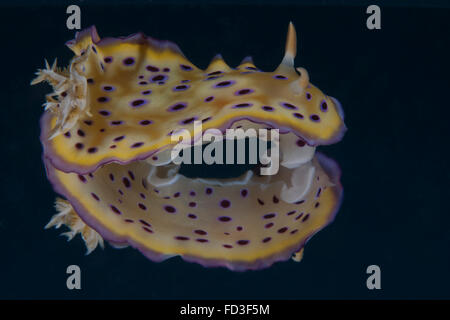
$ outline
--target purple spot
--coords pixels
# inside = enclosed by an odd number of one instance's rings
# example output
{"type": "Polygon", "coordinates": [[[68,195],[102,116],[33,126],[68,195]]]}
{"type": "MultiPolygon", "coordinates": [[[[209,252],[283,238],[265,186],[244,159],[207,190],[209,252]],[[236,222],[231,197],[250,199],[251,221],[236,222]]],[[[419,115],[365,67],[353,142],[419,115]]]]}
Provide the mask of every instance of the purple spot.
{"type": "Polygon", "coordinates": [[[114,181],[114,176],[111,172],[109,175],[110,180],[113,181],[114,181]]]}
{"type": "Polygon", "coordinates": [[[174,213],[176,212],[176,208],[172,206],[168,205],[165,205],[164,208],[168,213],[174,213]]]}
{"type": "Polygon", "coordinates": [[[319,197],[321,193],[321,190],[323,189],[319,188],[316,194],[317,199],[319,197]]]}
{"type": "Polygon", "coordinates": [[[204,119],[203,118],[202,123],[204,123],[210,120],[212,117],[208,117],[204,119]]]}
{"type": "Polygon", "coordinates": [[[146,81],[141,81],[137,84],[142,85],[146,85],[149,83],[146,81]]]}
{"type": "Polygon", "coordinates": [[[174,193],[173,197],[176,198],[180,196],[180,192],[175,192],[177,193],[174,193]]]}
{"type": "Polygon", "coordinates": [[[123,124],[123,121],[119,120],[115,120],[117,121],[111,121],[111,123],[110,121],[111,125],[119,125],[123,124]]]}
{"type": "Polygon", "coordinates": [[[298,232],[298,229],[295,229],[291,231],[290,234],[294,234],[298,232]]]}
{"type": "Polygon", "coordinates": [[[194,191],[190,191],[189,195],[190,193],[190,196],[196,196],[196,192],[194,191]]]}
{"type": "Polygon", "coordinates": [[[80,150],[84,148],[84,145],[81,143],[76,143],[75,146],[76,149],[80,150]]]}
{"type": "Polygon", "coordinates": [[[228,87],[234,84],[235,82],[236,81],[226,80],[228,81],[223,81],[218,83],[214,85],[214,88],[219,88],[228,87]]]}
{"type": "Polygon", "coordinates": [[[138,207],[143,210],[146,210],[147,209],[145,205],[141,203],[138,203],[138,207]]]}
{"type": "Polygon", "coordinates": [[[262,106],[261,108],[265,111],[270,112],[274,110],[274,108],[270,106],[262,106]]]}
{"type": "Polygon", "coordinates": [[[213,190],[213,189],[209,187],[205,189],[205,193],[208,195],[212,194],[213,190]]]}
{"type": "Polygon", "coordinates": [[[174,86],[173,91],[182,91],[186,90],[191,86],[187,85],[179,85],[175,87],[174,86]]]}
{"type": "Polygon", "coordinates": [[[198,242],[203,243],[209,242],[209,240],[200,238],[195,240],[198,242]]]}
{"type": "Polygon", "coordinates": [[[224,222],[228,222],[232,220],[232,218],[227,216],[222,216],[218,218],[219,221],[224,222]]]}
{"type": "Polygon", "coordinates": [[[97,100],[98,102],[103,103],[109,101],[109,98],[107,97],[101,96],[103,97],[98,97],[97,100]]]}
{"type": "Polygon", "coordinates": [[[237,104],[232,107],[233,108],[241,108],[250,107],[253,105],[250,103],[239,103],[241,104],[237,104]]]}
{"type": "Polygon", "coordinates": [[[283,80],[289,79],[285,76],[281,75],[276,75],[272,78],[283,80]]]}
{"type": "Polygon", "coordinates": [[[176,240],[185,241],[189,240],[189,237],[181,236],[176,236],[174,237],[176,240]]]}
{"type": "Polygon", "coordinates": [[[163,69],[163,72],[170,72],[170,68],[166,67],[163,69]]]}
{"type": "Polygon", "coordinates": [[[134,223],[134,220],[130,219],[125,219],[123,220],[127,223],[134,223]]]}
{"type": "Polygon", "coordinates": [[[142,229],[149,233],[153,233],[154,232],[150,229],[146,227],[142,227],[142,229]]]}
{"type": "Polygon", "coordinates": [[[145,194],[141,193],[140,192],[140,196],[142,199],[146,199],[146,198],[145,194]]]}
{"type": "Polygon", "coordinates": [[[193,219],[197,219],[197,216],[194,214],[188,214],[188,218],[193,219]]]}
{"type": "Polygon", "coordinates": [[[279,104],[281,105],[281,106],[287,109],[292,110],[296,110],[298,109],[295,105],[285,102],[279,104]]]}
{"type": "Polygon", "coordinates": [[[71,134],[69,131],[65,133],[64,136],[68,138],[72,137],[71,136],[71,134]]]}
{"type": "Polygon", "coordinates": [[[229,249],[233,248],[233,246],[228,244],[224,244],[223,247],[229,249]]]}
{"type": "Polygon", "coordinates": [[[182,64],[180,64],[181,69],[185,71],[191,71],[193,68],[190,66],[182,64]]]}
{"type": "Polygon", "coordinates": [[[314,114],[312,114],[311,116],[310,114],[310,119],[315,122],[319,122],[320,121],[320,117],[318,115],[314,114]]]}
{"type": "Polygon", "coordinates": [[[196,207],[197,203],[196,205],[196,202],[189,202],[189,207],[196,207]]]}
{"type": "Polygon", "coordinates": [[[279,229],[278,232],[279,233],[284,233],[289,229],[287,227],[283,227],[279,229]]]}
{"type": "Polygon", "coordinates": [[[203,230],[195,230],[194,232],[199,235],[207,235],[207,232],[203,230]]]}
{"type": "Polygon", "coordinates": [[[155,75],[155,76],[151,78],[151,82],[162,82],[168,79],[169,78],[165,75],[161,74],[157,75],[155,75]]]}
{"type": "Polygon", "coordinates": [[[314,207],[316,208],[321,204],[319,202],[316,202],[314,207]]]}
{"type": "Polygon", "coordinates": [[[265,225],[265,228],[268,229],[272,227],[273,227],[274,223],[269,223],[265,225]]]}
{"type": "Polygon", "coordinates": [[[136,142],[138,143],[133,143],[135,144],[131,145],[131,148],[136,148],[140,147],[145,143],[141,142],[136,142]]]}
{"type": "Polygon", "coordinates": [[[206,98],[205,99],[204,101],[206,102],[209,102],[213,100],[214,98],[214,96],[210,96],[206,98]]]}
{"type": "Polygon", "coordinates": [[[181,83],[186,83],[191,81],[187,79],[186,79],[182,80],[181,79],[181,83]]]}
{"type": "Polygon", "coordinates": [[[193,117],[180,121],[180,124],[184,124],[183,125],[191,123],[198,119],[197,117],[193,117]]]}
{"type": "Polygon", "coordinates": [[[177,103],[173,105],[168,108],[167,111],[172,112],[178,111],[186,108],[187,107],[187,103],[177,103]]]}
{"type": "Polygon", "coordinates": [[[84,123],[89,126],[91,126],[93,123],[93,121],[89,120],[85,120],[84,123]]]}
{"type": "Polygon", "coordinates": [[[144,90],[146,91],[142,91],[141,94],[143,95],[147,95],[151,94],[152,91],[150,90],[144,90]]]}
{"type": "Polygon", "coordinates": [[[222,71],[213,71],[215,72],[211,72],[206,75],[210,76],[217,75],[223,73],[222,71]]]}
{"type": "Polygon", "coordinates": [[[135,179],[134,173],[132,171],[128,171],[128,174],[130,178],[134,181],[135,179]]]}
{"type": "Polygon", "coordinates": [[[130,188],[131,184],[129,179],[125,177],[122,179],[124,185],[126,188],[130,188]]]}
{"type": "Polygon", "coordinates": [[[114,59],[110,56],[106,57],[104,59],[105,64],[106,63],[111,63],[113,60],[114,59]]]}
{"type": "Polygon", "coordinates": [[[115,213],[120,215],[121,213],[122,215],[121,211],[114,206],[112,205],[110,205],[111,210],[115,213]]]}
{"type": "Polygon", "coordinates": [[[255,67],[250,66],[246,66],[245,69],[250,70],[258,71],[259,70],[255,67]]]}
{"type": "Polygon", "coordinates": [[[83,132],[80,128],[77,132],[77,133],[80,137],[84,137],[85,135],[84,130],[83,132]]]}
{"type": "Polygon", "coordinates": [[[84,183],[88,182],[87,181],[85,177],[81,175],[78,175],[79,180],[84,183]]]}
{"type": "Polygon", "coordinates": [[[109,116],[111,113],[109,111],[105,110],[100,110],[99,113],[100,115],[105,116],[109,116]]]}
{"type": "Polygon", "coordinates": [[[262,201],[262,200],[258,198],[257,200],[260,205],[264,205],[264,201],[262,201]]]}
{"type": "Polygon", "coordinates": [[[304,147],[306,143],[304,140],[299,139],[299,140],[296,141],[296,145],[299,147],[304,147]]]}
{"type": "Polygon", "coordinates": [[[148,101],[144,99],[138,99],[133,101],[129,104],[133,107],[139,107],[147,103],[148,101]]]}
{"type": "Polygon", "coordinates": [[[241,226],[239,226],[235,229],[238,231],[242,231],[243,229],[243,227],[241,226]]]}
{"type": "Polygon", "coordinates": [[[220,206],[223,208],[229,208],[231,204],[229,200],[225,199],[220,202],[220,206]]]}
{"type": "Polygon", "coordinates": [[[135,59],[131,57],[127,57],[129,58],[125,58],[123,61],[123,64],[127,66],[130,66],[134,64],[135,60],[135,59]]]}
{"type": "Polygon", "coordinates": [[[109,91],[107,92],[113,91],[116,89],[112,86],[106,85],[108,86],[104,86],[101,88],[105,91],[109,91]]]}
{"type": "Polygon", "coordinates": [[[302,212],[297,216],[296,216],[295,220],[298,220],[302,217],[304,213],[302,212]]]}
{"type": "Polygon", "coordinates": [[[87,79],[87,83],[92,84],[94,83],[94,80],[92,78],[88,78],[90,79],[87,79]]]}
{"type": "Polygon", "coordinates": [[[236,243],[239,245],[247,245],[249,242],[249,240],[238,240],[236,243]]]}
{"type": "Polygon", "coordinates": [[[274,213],[269,213],[271,214],[267,214],[262,217],[265,219],[270,219],[275,217],[277,215],[274,213]]]}
{"type": "Polygon", "coordinates": [[[240,193],[241,193],[241,196],[245,198],[245,196],[246,198],[248,194],[248,190],[246,189],[242,189],[240,193]]]}
{"type": "Polygon", "coordinates": [[[302,222],[303,222],[307,221],[310,215],[309,213],[307,214],[306,214],[302,220],[302,222]]]}
{"type": "Polygon", "coordinates": [[[88,153],[92,153],[90,154],[95,153],[99,150],[95,147],[92,147],[88,149],[88,153]]]}
{"type": "Polygon", "coordinates": [[[236,90],[235,95],[242,95],[249,94],[255,91],[251,89],[242,89],[237,91],[236,90]]]}
{"type": "Polygon", "coordinates": [[[141,125],[145,126],[150,124],[153,122],[150,120],[142,120],[138,123],[141,125]]]}
{"type": "Polygon", "coordinates": [[[147,70],[151,72],[158,72],[160,69],[157,67],[151,65],[147,65],[146,67],[146,71],[147,70]]]}
{"type": "Polygon", "coordinates": [[[293,113],[293,116],[299,119],[303,119],[305,117],[300,113],[293,113]]]}
{"type": "Polygon", "coordinates": [[[117,142],[122,140],[126,137],[124,136],[119,136],[113,139],[115,140],[113,141],[117,142]]]}
{"type": "Polygon", "coordinates": [[[286,216],[287,214],[288,216],[292,215],[296,213],[296,210],[294,210],[287,212],[286,216]]]}
{"type": "Polygon", "coordinates": [[[273,203],[278,203],[279,201],[279,200],[274,194],[273,199],[273,203]]]}
{"type": "Polygon", "coordinates": [[[311,100],[312,96],[311,93],[307,92],[306,94],[306,98],[307,100],[311,100]]]}
{"type": "Polygon", "coordinates": [[[271,237],[267,237],[263,239],[262,242],[265,243],[269,242],[271,239],[271,237]]]}

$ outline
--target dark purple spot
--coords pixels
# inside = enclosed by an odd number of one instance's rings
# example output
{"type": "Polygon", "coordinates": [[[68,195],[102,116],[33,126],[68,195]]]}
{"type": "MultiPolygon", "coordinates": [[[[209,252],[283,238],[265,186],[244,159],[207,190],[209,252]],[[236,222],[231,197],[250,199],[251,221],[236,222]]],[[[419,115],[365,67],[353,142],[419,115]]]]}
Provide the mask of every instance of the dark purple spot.
{"type": "Polygon", "coordinates": [[[92,78],[88,78],[90,79],[87,79],[87,83],[92,84],[94,83],[94,80],[92,78]]]}
{"type": "Polygon", "coordinates": [[[321,193],[321,190],[323,189],[319,188],[316,194],[317,199],[319,197],[321,193]]]}
{"type": "Polygon", "coordinates": [[[232,107],[233,108],[241,108],[250,107],[253,105],[250,103],[239,103],[241,104],[237,104],[232,107]]]}
{"type": "Polygon", "coordinates": [[[207,232],[203,230],[195,230],[194,232],[199,235],[207,235],[207,232]]]}
{"type": "Polygon", "coordinates": [[[299,147],[304,147],[306,143],[305,142],[304,140],[300,139],[296,141],[296,145],[299,147]]]}
{"type": "Polygon", "coordinates": [[[152,230],[148,228],[143,226],[142,229],[149,233],[153,233],[153,231],[152,230]]]}
{"type": "Polygon", "coordinates": [[[305,200],[302,200],[295,202],[295,204],[301,204],[305,202],[305,200]]]}
{"type": "Polygon", "coordinates": [[[298,229],[295,229],[291,231],[290,234],[294,234],[298,232],[298,229]]]}
{"type": "Polygon", "coordinates": [[[196,202],[189,202],[189,207],[196,207],[197,203],[196,205],[196,202]]]}
{"type": "Polygon", "coordinates": [[[273,227],[274,223],[269,223],[265,225],[266,230],[267,229],[273,227]]]}
{"type": "Polygon", "coordinates": [[[221,88],[230,86],[234,84],[235,82],[236,81],[226,80],[228,81],[223,81],[218,83],[213,86],[216,88],[221,88]]]}
{"type": "Polygon", "coordinates": [[[195,240],[198,242],[203,243],[209,242],[209,240],[200,238],[199,238],[195,240]]]}
{"type": "Polygon", "coordinates": [[[312,96],[308,91],[306,94],[306,98],[307,100],[311,100],[312,96]]]}
{"type": "Polygon", "coordinates": [[[271,237],[267,237],[263,239],[262,242],[265,243],[269,242],[271,239],[271,237]]]}
{"type": "Polygon", "coordinates": [[[84,137],[85,135],[84,130],[83,132],[80,128],[77,132],[77,133],[80,137],[84,137]]]}
{"type": "Polygon", "coordinates": [[[191,81],[187,79],[186,79],[182,80],[181,79],[181,83],[186,83],[191,81]]]}
{"type": "Polygon", "coordinates": [[[180,124],[184,124],[183,125],[191,123],[195,121],[196,119],[197,121],[197,117],[190,117],[192,118],[185,119],[181,121],[180,120],[180,124]]]}
{"type": "Polygon", "coordinates": [[[298,220],[302,217],[304,213],[302,212],[297,216],[296,216],[295,220],[298,220]]]}
{"type": "Polygon", "coordinates": [[[192,196],[196,196],[196,192],[194,191],[190,191],[189,195],[192,196]]]}
{"type": "Polygon", "coordinates": [[[153,122],[150,120],[142,120],[138,123],[141,125],[145,126],[150,124],[153,122]]]}
{"type": "Polygon", "coordinates": [[[105,110],[100,110],[99,113],[100,115],[105,116],[109,116],[111,113],[109,111],[105,110]]]}
{"type": "Polygon", "coordinates": [[[112,205],[110,205],[111,210],[115,213],[120,215],[121,213],[122,215],[121,211],[114,206],[112,205]]]}
{"type": "Polygon", "coordinates": [[[264,205],[264,201],[262,201],[262,200],[258,198],[257,200],[260,205],[264,205]]]}
{"type": "Polygon", "coordinates": [[[215,98],[212,96],[208,96],[210,97],[205,98],[204,102],[205,100],[205,102],[209,102],[213,100],[215,98]]]}
{"type": "Polygon", "coordinates": [[[145,194],[141,193],[140,192],[140,196],[142,199],[146,199],[146,198],[145,194]]]}
{"type": "Polygon", "coordinates": [[[145,205],[141,203],[138,203],[138,207],[143,210],[146,210],[147,209],[145,205]]]}
{"type": "Polygon", "coordinates": [[[177,103],[173,105],[168,108],[167,111],[172,112],[178,111],[183,109],[187,107],[187,103],[177,103]]]}
{"type": "Polygon", "coordinates": [[[289,216],[295,214],[296,212],[296,210],[291,211],[287,212],[287,214],[285,214],[289,216]]]}
{"type": "Polygon", "coordinates": [[[316,208],[320,205],[319,201],[318,203],[317,201],[314,206],[316,208]]]}
{"type": "Polygon", "coordinates": [[[88,182],[87,181],[85,177],[81,175],[78,175],[79,180],[84,183],[88,182]]]}
{"type": "Polygon", "coordinates": [[[158,75],[156,75],[151,78],[151,82],[156,82],[165,81],[168,77],[166,75],[160,74],[158,75]]]}
{"type": "Polygon", "coordinates": [[[176,198],[180,196],[180,192],[175,192],[177,193],[174,193],[173,197],[176,198]]]}
{"type": "Polygon", "coordinates": [[[89,126],[91,126],[93,123],[93,121],[91,120],[85,120],[84,123],[89,126]]]}
{"type": "Polygon", "coordinates": [[[274,194],[273,199],[273,203],[278,203],[279,201],[279,200],[274,194]]]}
{"type": "Polygon", "coordinates": [[[306,214],[302,220],[302,222],[303,222],[307,221],[310,215],[309,213],[307,214],[306,214]]]}
{"type": "Polygon", "coordinates": [[[288,78],[282,75],[275,75],[274,78],[277,79],[284,80],[288,79],[288,78]]]}
{"type": "Polygon", "coordinates": [[[274,110],[274,108],[270,106],[262,106],[261,108],[265,111],[266,111],[270,112],[274,110]]]}
{"type": "Polygon", "coordinates": [[[131,57],[127,57],[129,58],[125,58],[123,61],[123,64],[127,66],[130,66],[134,64],[135,60],[135,59],[131,57]]]}
{"type": "Polygon", "coordinates": [[[233,246],[228,244],[224,244],[223,247],[229,249],[233,248],[233,246]]]}
{"type": "Polygon", "coordinates": [[[220,202],[220,206],[223,208],[229,208],[231,204],[229,200],[225,199],[220,202]]]}
{"type": "Polygon", "coordinates": [[[275,217],[277,215],[274,213],[270,213],[265,215],[262,217],[265,219],[270,219],[275,217]]]}
{"type": "Polygon", "coordinates": [[[236,90],[235,95],[242,95],[249,94],[255,91],[251,89],[242,89],[237,91],[236,90]]]}
{"type": "Polygon", "coordinates": [[[133,180],[135,180],[135,177],[133,172],[132,171],[128,171],[128,173],[129,177],[133,180]]]}
{"type": "Polygon", "coordinates": [[[116,180],[114,178],[114,176],[111,172],[109,175],[110,180],[112,181],[116,180]]]}
{"type": "Polygon", "coordinates": [[[193,68],[192,67],[187,65],[181,64],[180,66],[182,70],[187,71],[191,71],[193,68]]]}
{"type": "Polygon", "coordinates": [[[174,238],[177,240],[185,241],[189,240],[189,237],[181,236],[175,236],[174,238]]]}
{"type": "Polygon", "coordinates": [[[142,91],[141,94],[143,95],[147,95],[151,94],[152,91],[150,90],[144,90],[146,91],[142,91]]]}
{"type": "Polygon", "coordinates": [[[305,117],[300,113],[293,113],[293,116],[299,119],[303,119],[305,117]]]}
{"type": "Polygon", "coordinates": [[[103,97],[98,97],[97,100],[98,102],[103,103],[109,101],[109,98],[107,97],[101,96],[103,97]]]}
{"type": "Polygon", "coordinates": [[[170,68],[166,67],[163,69],[163,72],[170,72],[170,68]]]}
{"type": "Polygon", "coordinates": [[[219,221],[224,222],[228,222],[232,220],[232,218],[227,216],[222,216],[218,218],[219,221]]]}
{"type": "Polygon", "coordinates": [[[213,71],[215,72],[211,72],[206,75],[210,76],[217,75],[223,73],[222,71],[213,71]]]}
{"type": "Polygon", "coordinates": [[[70,132],[69,131],[65,133],[64,136],[68,138],[72,137],[71,136],[70,132]]]}
{"type": "Polygon", "coordinates": [[[320,121],[320,117],[318,115],[314,114],[312,114],[311,116],[310,114],[310,119],[315,122],[319,122],[320,121]]]}
{"type": "Polygon", "coordinates": [[[241,193],[241,196],[245,198],[245,196],[246,198],[248,194],[248,190],[246,189],[242,189],[240,193],[241,193]]]}
{"type": "Polygon", "coordinates": [[[283,103],[279,104],[283,107],[290,110],[297,110],[298,108],[292,104],[284,102],[283,103]]]}
{"type": "Polygon", "coordinates": [[[249,240],[238,240],[236,243],[239,245],[247,245],[249,242],[249,240]]]}
{"type": "Polygon", "coordinates": [[[134,220],[130,219],[125,219],[123,220],[127,223],[134,223],[134,220]]]}
{"type": "Polygon", "coordinates": [[[140,85],[146,85],[149,83],[146,81],[141,81],[137,83],[140,85]]]}
{"type": "Polygon", "coordinates": [[[238,231],[242,231],[243,229],[243,227],[241,226],[237,226],[236,230],[238,231]]]}
{"type": "Polygon", "coordinates": [[[182,91],[186,90],[191,86],[187,85],[180,85],[176,86],[172,89],[175,91],[182,91]]]}
{"type": "Polygon", "coordinates": [[[136,148],[140,147],[145,143],[141,142],[136,142],[138,143],[133,143],[135,144],[131,145],[131,148],[136,148]]]}
{"type": "Polygon", "coordinates": [[[174,213],[176,212],[176,208],[172,206],[168,205],[165,205],[164,208],[168,213],[174,213]]]}
{"type": "Polygon", "coordinates": [[[160,69],[157,67],[151,65],[147,65],[146,67],[146,71],[147,70],[151,72],[158,72],[160,69]]]}
{"type": "Polygon", "coordinates": [[[258,71],[256,70],[259,70],[255,67],[250,66],[246,66],[245,69],[250,70],[258,71]]]}
{"type": "Polygon", "coordinates": [[[114,139],[113,141],[117,142],[122,140],[126,137],[124,136],[119,136],[115,138],[114,139]]]}
{"type": "Polygon", "coordinates": [[[113,86],[106,85],[108,86],[103,86],[103,88],[101,88],[105,91],[109,91],[107,92],[112,91],[115,89],[113,86]]]}
{"type": "Polygon", "coordinates": [[[96,153],[98,150],[96,147],[92,147],[87,150],[87,152],[93,154],[91,153],[96,153]]]}
{"type": "Polygon", "coordinates": [[[117,120],[116,121],[112,121],[110,122],[112,126],[113,125],[119,125],[123,124],[123,121],[117,120]]]}
{"type": "Polygon", "coordinates": [[[148,101],[144,99],[138,99],[133,101],[129,104],[133,107],[139,107],[147,103],[148,101]]]}
{"type": "Polygon", "coordinates": [[[188,214],[188,218],[193,219],[197,219],[197,216],[194,214],[188,214]]]}
{"type": "Polygon", "coordinates": [[[320,107],[321,111],[326,112],[328,110],[328,106],[325,100],[324,99],[321,103],[320,107]]]}
{"type": "Polygon", "coordinates": [[[212,117],[208,117],[204,119],[203,118],[202,123],[204,123],[210,120],[212,117]]]}
{"type": "Polygon", "coordinates": [[[203,81],[208,81],[217,79],[222,77],[224,76],[221,75],[217,76],[212,76],[208,77],[203,81]]]}
{"type": "Polygon", "coordinates": [[[278,232],[279,233],[284,233],[289,229],[287,227],[283,227],[279,229],[278,232]]]}
{"type": "Polygon", "coordinates": [[[107,57],[105,57],[104,60],[105,63],[111,63],[113,60],[113,58],[109,56],[107,57]]]}
{"type": "Polygon", "coordinates": [[[125,177],[122,179],[124,185],[126,188],[130,188],[131,184],[129,179],[125,177]]]}
{"type": "Polygon", "coordinates": [[[84,145],[81,143],[76,143],[75,146],[76,149],[80,150],[84,148],[84,145]]]}
{"type": "Polygon", "coordinates": [[[208,187],[208,188],[205,189],[205,193],[208,195],[212,194],[213,190],[213,189],[208,187]]]}

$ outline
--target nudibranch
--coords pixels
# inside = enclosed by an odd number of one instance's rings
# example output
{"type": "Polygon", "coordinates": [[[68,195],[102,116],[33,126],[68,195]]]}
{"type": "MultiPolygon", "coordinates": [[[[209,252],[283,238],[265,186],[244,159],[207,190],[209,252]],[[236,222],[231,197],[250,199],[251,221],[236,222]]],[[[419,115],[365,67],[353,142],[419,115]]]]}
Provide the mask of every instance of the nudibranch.
{"type": "Polygon", "coordinates": [[[64,197],[56,200],[57,213],[46,227],[66,225],[70,230],[66,234],[70,239],[80,232],[90,252],[105,241],[116,247],[133,246],[154,262],[175,256],[207,266],[223,266],[233,270],[260,269],[289,258],[299,261],[305,244],[314,234],[332,221],[341,203],[342,193],[339,168],[334,161],[315,151],[316,146],[335,143],[341,139],[346,129],[343,112],[339,102],[311,84],[307,70],[293,67],[296,50],[296,34],[292,22],[289,26],[284,59],[274,72],[261,72],[248,57],[236,68],[229,67],[220,56],[216,56],[204,71],[191,63],[174,43],[156,40],[140,33],[127,37],[99,39],[95,26],[77,33],[75,39],[66,44],[76,54],[67,68],[59,69],[55,63],[39,70],[31,84],[47,81],[55,91],[46,96],[45,111],[41,119],[41,140],[47,176],[57,193],[64,197]],[[230,128],[269,128],[279,130],[279,172],[274,175],[258,175],[251,169],[238,178],[190,178],[180,173],[180,165],[172,164],[170,153],[174,146],[172,135],[184,129],[192,134],[193,140],[212,128],[223,133],[230,128]],[[193,122],[202,123],[202,132],[194,133],[193,122]]]}

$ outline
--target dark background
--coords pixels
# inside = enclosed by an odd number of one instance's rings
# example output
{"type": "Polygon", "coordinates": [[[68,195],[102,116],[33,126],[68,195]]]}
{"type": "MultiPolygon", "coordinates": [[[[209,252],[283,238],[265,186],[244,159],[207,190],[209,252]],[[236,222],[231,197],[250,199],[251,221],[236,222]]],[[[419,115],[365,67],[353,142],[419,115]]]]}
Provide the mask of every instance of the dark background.
{"type": "Polygon", "coordinates": [[[306,247],[303,262],[280,262],[265,270],[237,273],[221,268],[209,269],[174,258],[161,263],[153,263],[132,248],[117,250],[107,245],[105,250],[98,249],[88,256],[84,256],[85,246],[79,236],[69,243],[59,236],[61,230],[43,230],[44,226],[54,213],[53,202],[56,195],[47,181],[42,163],[38,124],[45,95],[51,88],[45,85],[30,87],[29,83],[36,69],[43,67],[43,58],[66,65],[73,54],[63,43],[73,38],[74,32],[66,29],[66,5],[55,5],[48,1],[0,4],[1,75],[0,80],[1,107],[0,128],[1,157],[0,270],[0,298],[33,299],[214,299],[375,299],[450,298],[450,231],[448,148],[450,107],[449,102],[449,51],[450,11],[443,1],[434,1],[432,9],[423,3],[409,7],[404,0],[401,7],[382,6],[382,29],[373,31],[366,29],[366,6],[344,5],[344,1],[322,2],[320,6],[303,5],[290,1],[285,3],[243,4],[208,4],[204,1],[166,4],[138,1],[128,4],[121,2],[76,2],[82,9],[82,28],[95,24],[101,36],[124,36],[141,30],[154,38],[174,40],[195,65],[204,69],[215,54],[220,52],[231,66],[237,65],[244,56],[252,55],[257,66],[266,71],[273,70],[281,61],[288,22],[292,19],[297,29],[300,47],[296,65],[308,68],[312,82],[326,93],[338,98],[344,107],[348,132],[340,143],[320,149],[338,161],[343,170],[344,202],[334,222],[315,236],[306,247]],[[80,265],[82,272],[82,290],[69,291],[66,287],[66,267],[72,264],[80,265]],[[380,265],[382,290],[369,291],[366,287],[366,267],[372,264],[380,265]]]}

